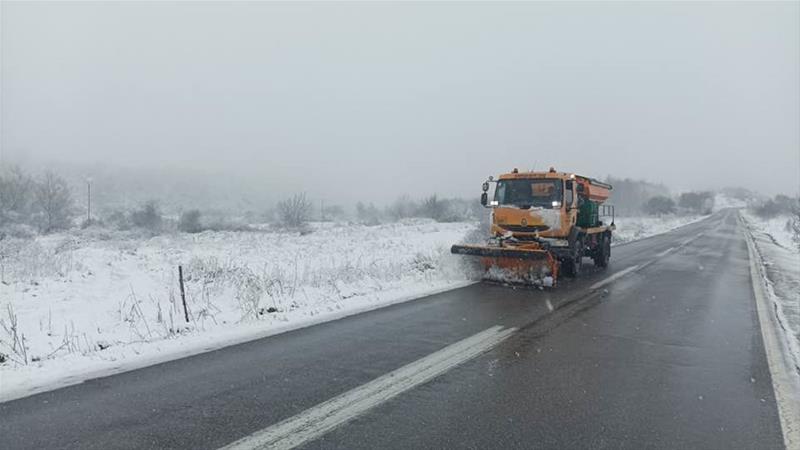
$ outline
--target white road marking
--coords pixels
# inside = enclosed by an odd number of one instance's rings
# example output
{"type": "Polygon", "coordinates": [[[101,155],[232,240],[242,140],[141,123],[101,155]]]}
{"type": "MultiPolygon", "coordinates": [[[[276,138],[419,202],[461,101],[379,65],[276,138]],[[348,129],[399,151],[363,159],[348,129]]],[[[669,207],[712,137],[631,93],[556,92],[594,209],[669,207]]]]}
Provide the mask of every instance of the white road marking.
{"type": "Polygon", "coordinates": [[[499,326],[494,326],[387,374],[278,423],[239,440],[222,448],[227,450],[273,449],[289,449],[311,441],[365,412],[398,395],[430,380],[465,362],[482,354],[506,339],[515,332],[516,328],[503,329],[499,326]]]}
{"type": "Polygon", "coordinates": [[[550,300],[548,298],[546,301],[546,305],[551,312],[554,311],[554,308],[550,300]]]}
{"type": "Polygon", "coordinates": [[[640,268],[640,265],[636,265],[629,267],[618,272],[605,279],[598,282],[590,286],[590,290],[594,290],[614,281],[631,272],[640,268]]]}
{"type": "Polygon", "coordinates": [[[656,258],[658,258],[662,257],[671,252],[675,249],[675,247],[671,247],[655,255],[656,258]]]}
{"type": "Polygon", "coordinates": [[[703,232],[682,242],[679,246],[680,247],[684,247],[690,244],[696,240],[704,235],[704,232],[703,232]]]}
{"type": "Polygon", "coordinates": [[[766,283],[765,276],[762,272],[758,250],[741,217],[738,216],[739,225],[743,230],[747,243],[751,278],[765,351],[780,419],[784,442],[786,449],[800,450],[800,404],[797,400],[800,396],[800,381],[794,368],[786,340],[779,336],[780,325],[775,323],[777,319],[773,313],[773,307],[770,303],[766,283]]]}

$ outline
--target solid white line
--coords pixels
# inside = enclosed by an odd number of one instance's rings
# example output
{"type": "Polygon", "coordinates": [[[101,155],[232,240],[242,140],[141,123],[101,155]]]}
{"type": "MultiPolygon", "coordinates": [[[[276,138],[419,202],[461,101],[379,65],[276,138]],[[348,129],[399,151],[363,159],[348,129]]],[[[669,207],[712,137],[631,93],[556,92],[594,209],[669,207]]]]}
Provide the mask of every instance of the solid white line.
{"type": "Polygon", "coordinates": [[[655,255],[656,258],[658,258],[662,257],[671,252],[675,249],[675,247],[671,247],[655,255]]]}
{"type": "Polygon", "coordinates": [[[301,445],[317,438],[363,413],[400,394],[426,382],[471,359],[487,351],[509,337],[517,328],[503,329],[499,326],[494,326],[387,374],[372,381],[311,408],[295,416],[257,432],[222,448],[227,450],[260,449],[288,449],[301,445]]]}
{"type": "Polygon", "coordinates": [[[772,314],[772,310],[768,297],[765,275],[763,274],[758,250],[740,214],[738,218],[739,224],[743,229],[747,243],[751,278],[754,293],[761,332],[781,424],[785,448],[791,450],[800,449],[800,384],[791,360],[790,353],[786,345],[786,341],[779,336],[779,326],[775,323],[776,317],[772,314]]]}
{"type": "Polygon", "coordinates": [[[639,268],[641,265],[635,265],[630,267],[629,267],[618,272],[605,279],[598,282],[590,286],[590,290],[594,290],[599,288],[618,279],[627,274],[639,268]]]}

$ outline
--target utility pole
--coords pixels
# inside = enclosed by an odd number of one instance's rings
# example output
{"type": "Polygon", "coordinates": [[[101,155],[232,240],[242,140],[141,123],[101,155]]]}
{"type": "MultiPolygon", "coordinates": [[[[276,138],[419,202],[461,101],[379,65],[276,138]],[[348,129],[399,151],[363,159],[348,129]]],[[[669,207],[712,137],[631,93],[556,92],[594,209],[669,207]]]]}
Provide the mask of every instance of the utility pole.
{"type": "Polygon", "coordinates": [[[87,225],[91,225],[91,178],[87,178],[87,225]]]}

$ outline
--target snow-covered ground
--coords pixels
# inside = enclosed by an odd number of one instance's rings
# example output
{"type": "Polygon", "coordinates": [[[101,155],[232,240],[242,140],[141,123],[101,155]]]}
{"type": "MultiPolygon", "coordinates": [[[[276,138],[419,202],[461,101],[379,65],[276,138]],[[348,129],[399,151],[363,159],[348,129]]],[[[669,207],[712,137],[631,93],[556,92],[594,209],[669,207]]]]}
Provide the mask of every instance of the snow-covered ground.
{"type": "Polygon", "coordinates": [[[792,230],[792,219],[787,216],[779,216],[769,219],[761,218],[743,210],[742,215],[753,237],[764,266],[766,275],[769,281],[769,292],[776,307],[778,318],[788,340],[788,347],[793,353],[796,367],[800,368],[800,234],[792,230]]]}
{"type": "Polygon", "coordinates": [[[205,232],[197,235],[175,234],[146,239],[98,230],[57,234],[30,241],[0,240],[2,280],[0,287],[0,351],[7,361],[0,366],[0,392],[19,386],[34,387],[68,375],[103,369],[123,369],[206,349],[377,307],[434,291],[467,284],[467,280],[448,248],[475,227],[466,223],[440,224],[423,220],[369,227],[358,225],[320,226],[310,234],[283,232],[205,232]],[[178,280],[178,264],[183,266],[190,323],[185,322],[178,280]]]}
{"type": "MultiPolygon", "coordinates": [[[[254,232],[206,232],[195,235],[174,234],[152,237],[95,229],[67,232],[29,240],[4,239],[0,244],[0,352],[6,360],[0,364],[0,401],[51,387],[140,367],[334,319],[471,283],[460,258],[449,254],[449,246],[477,233],[475,223],[441,224],[423,220],[414,220],[377,226],[316,224],[310,234],[268,231],[254,232]],[[183,265],[189,323],[185,322],[178,280],[178,265],[183,265]]],[[[700,218],[695,217],[618,218],[617,243],[662,233],[700,218]]]]}
{"type": "Polygon", "coordinates": [[[615,221],[616,226],[616,230],[613,235],[613,243],[618,244],[633,241],[669,231],[674,229],[703,219],[709,216],[695,215],[663,215],[659,217],[652,216],[638,217],[617,217],[615,221]]]}

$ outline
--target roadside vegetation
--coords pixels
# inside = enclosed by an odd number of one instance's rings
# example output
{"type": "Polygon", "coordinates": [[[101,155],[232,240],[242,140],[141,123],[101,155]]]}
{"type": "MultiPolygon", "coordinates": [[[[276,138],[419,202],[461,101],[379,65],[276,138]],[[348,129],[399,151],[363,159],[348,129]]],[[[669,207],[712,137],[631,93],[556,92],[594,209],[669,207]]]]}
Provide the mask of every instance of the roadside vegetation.
{"type": "Polygon", "coordinates": [[[340,205],[324,204],[302,192],[289,196],[271,204],[266,203],[260,208],[250,208],[241,213],[231,214],[229,210],[213,208],[182,207],[173,195],[143,199],[124,207],[118,197],[127,198],[114,184],[105,185],[95,179],[92,211],[87,211],[89,202],[80,180],[69,183],[66,178],[54,172],[47,172],[34,177],[17,166],[9,166],[0,171],[0,241],[5,237],[29,238],[61,231],[80,228],[104,229],[110,231],[129,231],[151,236],[176,232],[193,234],[205,231],[242,231],[293,230],[306,234],[313,229],[308,225],[313,222],[354,223],[371,226],[411,219],[429,219],[442,223],[449,223],[479,220],[484,211],[475,199],[443,198],[436,194],[417,199],[404,195],[385,205],[358,202],[349,210],[340,205]]]}
{"type": "Polygon", "coordinates": [[[790,234],[794,243],[799,250],[800,248],[800,196],[792,197],[779,194],[771,198],[764,199],[751,203],[749,210],[753,215],[765,221],[783,223],[784,231],[790,234]]]}

